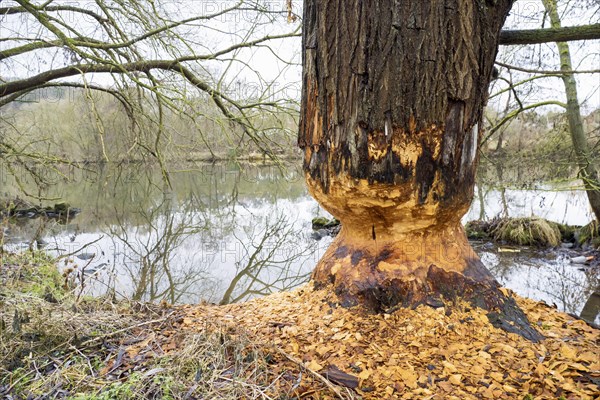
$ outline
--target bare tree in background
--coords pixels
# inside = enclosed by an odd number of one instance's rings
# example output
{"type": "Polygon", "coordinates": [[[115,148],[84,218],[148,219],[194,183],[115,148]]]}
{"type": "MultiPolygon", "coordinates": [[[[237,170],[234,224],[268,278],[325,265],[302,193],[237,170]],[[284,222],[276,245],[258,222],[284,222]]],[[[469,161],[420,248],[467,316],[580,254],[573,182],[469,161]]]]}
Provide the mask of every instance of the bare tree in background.
{"type": "MultiPolygon", "coordinates": [[[[513,129],[512,140],[517,141],[516,150],[522,150],[522,142],[534,140],[528,137],[549,130],[546,137],[536,143],[538,147],[546,143],[552,152],[553,142],[563,151],[555,155],[558,167],[565,171],[575,166],[578,177],[582,179],[595,218],[600,218],[600,184],[596,160],[600,143],[597,128],[592,123],[584,127],[581,109],[587,106],[591,96],[597,98],[600,92],[600,85],[593,85],[600,73],[598,67],[600,60],[599,33],[591,34],[593,30],[598,30],[598,16],[600,12],[597,2],[589,1],[574,2],[550,0],[544,0],[537,3],[521,3],[521,7],[514,6],[514,24],[525,23],[543,28],[526,31],[523,40],[515,41],[518,45],[502,48],[496,63],[500,70],[500,74],[492,89],[490,98],[498,112],[488,112],[487,117],[490,128],[486,133],[481,146],[491,139],[496,140],[494,155],[499,156],[503,165],[509,155],[504,149],[509,130],[513,129]],[[556,41],[556,46],[541,35],[533,35],[527,32],[560,32],[562,19],[566,23],[589,24],[567,28],[574,32],[587,30],[590,34],[575,37],[554,36],[550,41],[556,41]],[[558,135],[562,130],[567,132],[571,144],[571,151],[565,153],[563,145],[565,138],[551,138],[558,135]],[[548,110],[550,106],[560,111],[548,113],[546,122],[542,117],[536,118],[535,110],[548,110]],[[577,77],[587,85],[587,98],[578,95],[577,77]],[[566,42],[573,39],[585,41],[566,42]],[[560,79],[564,85],[556,85],[560,79]],[[522,120],[516,124],[517,117],[522,120]],[[518,125],[510,129],[511,124],[518,125]],[[575,59],[572,54],[578,53],[575,59]]],[[[524,160],[531,165],[533,160],[524,160]]],[[[514,142],[511,147],[515,151],[514,142]]]]}
{"type": "MultiPolygon", "coordinates": [[[[569,43],[557,41],[556,44],[559,52],[561,76],[564,84],[567,101],[566,108],[567,117],[571,139],[579,171],[578,175],[583,181],[591,207],[595,215],[596,220],[600,221],[600,177],[598,174],[598,166],[593,160],[588,138],[584,130],[577,90],[577,82],[573,73],[573,65],[571,59],[569,43]]],[[[556,0],[542,0],[552,28],[561,28],[561,23],[556,0]]]]}
{"type": "MultiPolygon", "coordinates": [[[[22,143],[9,137],[8,133],[16,128],[11,119],[22,103],[35,93],[52,90],[79,89],[90,102],[89,109],[103,160],[111,160],[106,144],[108,132],[106,117],[94,102],[95,92],[113,96],[130,120],[131,139],[126,141],[130,151],[139,150],[163,164],[166,158],[165,149],[171,140],[166,134],[166,116],[170,113],[195,121],[203,117],[222,127],[229,143],[249,140],[266,155],[274,156],[278,144],[270,138],[270,128],[264,126],[265,114],[298,113],[292,102],[273,84],[293,62],[293,58],[283,59],[278,47],[282,40],[299,36],[300,26],[290,8],[274,9],[272,2],[242,0],[221,2],[187,1],[160,1],[154,2],[97,0],[91,3],[73,2],[16,0],[2,3],[0,9],[1,36],[0,41],[0,118],[3,127],[0,135],[0,162],[9,163],[31,161],[54,163],[66,159],[32,149],[31,143],[22,143]],[[281,61],[276,76],[268,78],[248,64],[259,51],[281,61]],[[246,100],[235,91],[235,83],[242,69],[251,82],[263,90],[246,100]],[[204,104],[210,104],[214,112],[207,112],[204,104]]],[[[206,132],[198,128],[199,139],[210,149],[210,143],[204,139],[206,132]]]]}

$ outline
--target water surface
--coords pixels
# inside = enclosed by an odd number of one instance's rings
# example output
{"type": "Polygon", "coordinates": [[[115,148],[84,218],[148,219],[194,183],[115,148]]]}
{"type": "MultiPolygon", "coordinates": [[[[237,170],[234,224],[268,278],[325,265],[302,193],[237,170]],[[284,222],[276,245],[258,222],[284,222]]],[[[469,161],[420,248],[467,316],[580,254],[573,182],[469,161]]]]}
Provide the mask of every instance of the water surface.
{"type": "MultiPolygon", "coordinates": [[[[81,170],[74,168],[42,171],[48,184],[39,191],[40,195],[61,200],[45,200],[44,205],[63,200],[82,209],[81,214],[65,224],[41,219],[20,221],[19,226],[10,226],[9,245],[15,248],[31,245],[35,238],[54,254],[66,257],[61,269],[73,269],[72,279],[86,294],[114,293],[118,296],[154,301],[166,300],[175,303],[193,303],[205,300],[217,303],[239,301],[294,287],[307,281],[312,269],[331,241],[330,236],[315,241],[311,236],[311,221],[314,216],[328,215],[308,194],[298,167],[288,167],[224,164],[184,164],[168,172],[168,182],[157,165],[127,164],[119,167],[102,165],[81,170]]],[[[567,251],[545,251],[523,248],[516,252],[498,252],[498,245],[482,242],[473,245],[485,264],[501,283],[523,296],[546,301],[564,311],[578,314],[589,295],[599,285],[598,272],[571,265],[567,251]]],[[[562,223],[581,225],[591,221],[591,216],[585,195],[576,182],[558,184],[536,183],[520,190],[486,183],[477,188],[475,201],[463,221],[501,216],[539,216],[562,223]]],[[[17,195],[11,176],[2,176],[3,187],[9,188],[8,195],[17,195]]],[[[20,180],[33,189],[36,185],[24,175],[20,180]]]]}

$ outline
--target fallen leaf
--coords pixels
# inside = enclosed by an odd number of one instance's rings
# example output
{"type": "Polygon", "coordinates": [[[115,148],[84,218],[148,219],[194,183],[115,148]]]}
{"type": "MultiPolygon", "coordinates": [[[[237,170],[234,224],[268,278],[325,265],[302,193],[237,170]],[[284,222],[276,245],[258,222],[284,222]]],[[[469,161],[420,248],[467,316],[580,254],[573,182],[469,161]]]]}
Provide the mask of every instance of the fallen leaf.
{"type": "Polygon", "coordinates": [[[462,380],[462,375],[460,374],[453,374],[455,375],[451,375],[448,380],[451,384],[456,385],[460,385],[462,380]]]}
{"type": "Polygon", "coordinates": [[[312,360],[305,366],[309,369],[313,371],[317,372],[323,369],[323,368],[319,363],[314,360],[312,360]]]}

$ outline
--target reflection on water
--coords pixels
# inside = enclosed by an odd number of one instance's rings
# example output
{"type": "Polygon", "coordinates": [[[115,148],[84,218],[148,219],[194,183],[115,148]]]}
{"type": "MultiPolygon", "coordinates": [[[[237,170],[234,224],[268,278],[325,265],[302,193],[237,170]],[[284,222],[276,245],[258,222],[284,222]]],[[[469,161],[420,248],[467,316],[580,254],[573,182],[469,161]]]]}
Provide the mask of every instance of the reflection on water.
{"type": "Polygon", "coordinates": [[[36,220],[11,226],[10,239],[13,247],[26,246],[39,228],[38,223],[43,223],[45,249],[69,260],[60,268],[72,270],[77,284],[83,279],[86,293],[97,295],[107,293],[150,301],[166,300],[173,303],[196,302],[203,300],[220,303],[234,302],[294,287],[306,282],[312,269],[330,242],[327,238],[317,242],[310,238],[311,218],[321,212],[318,205],[307,195],[301,175],[291,167],[283,170],[275,166],[185,165],[170,174],[170,186],[161,183],[162,171],[143,165],[130,165],[125,168],[100,168],[97,173],[73,170],[68,183],[58,179],[46,188],[45,197],[60,197],[62,201],[78,205],[84,210],[76,219],[65,225],[36,220]]]}
{"type": "MultiPolygon", "coordinates": [[[[219,303],[235,302],[296,286],[306,281],[313,267],[331,241],[328,237],[316,241],[310,237],[311,218],[326,214],[306,192],[302,173],[294,166],[282,170],[275,166],[200,165],[186,164],[171,172],[168,185],[157,167],[144,164],[131,164],[120,167],[101,166],[96,169],[70,169],[45,179],[50,182],[40,193],[47,197],[55,197],[83,210],[75,220],[62,224],[41,218],[11,226],[8,237],[12,247],[28,246],[33,239],[42,237],[46,249],[68,260],[61,268],[71,268],[86,293],[97,294],[109,293],[151,301],[165,300],[174,303],[208,301],[219,303]]],[[[476,249],[486,264],[501,282],[521,295],[544,300],[566,311],[578,313],[593,290],[598,287],[598,276],[591,271],[581,271],[553,253],[498,253],[487,245],[476,245],[476,249]]],[[[541,186],[531,190],[497,190],[482,186],[466,219],[477,219],[482,215],[489,218],[507,212],[511,215],[537,215],[560,222],[583,224],[589,221],[585,193],[574,190],[551,191],[549,186],[541,186]]],[[[10,177],[2,176],[2,188],[8,188],[8,196],[17,196],[10,177]]]]}
{"type": "Polygon", "coordinates": [[[503,286],[510,288],[520,295],[526,297],[545,301],[548,305],[554,305],[560,310],[579,315],[584,305],[597,288],[600,288],[600,276],[597,270],[573,265],[566,256],[552,252],[543,253],[539,251],[525,248],[518,252],[500,253],[496,252],[497,248],[488,244],[475,243],[474,247],[486,266],[503,286]]]}
{"type": "Polygon", "coordinates": [[[565,185],[539,185],[534,189],[512,189],[487,187],[483,188],[477,187],[474,200],[470,209],[463,219],[464,222],[479,219],[487,220],[496,217],[527,217],[536,216],[561,223],[573,225],[585,225],[594,218],[586,195],[583,190],[577,190],[565,185]]]}

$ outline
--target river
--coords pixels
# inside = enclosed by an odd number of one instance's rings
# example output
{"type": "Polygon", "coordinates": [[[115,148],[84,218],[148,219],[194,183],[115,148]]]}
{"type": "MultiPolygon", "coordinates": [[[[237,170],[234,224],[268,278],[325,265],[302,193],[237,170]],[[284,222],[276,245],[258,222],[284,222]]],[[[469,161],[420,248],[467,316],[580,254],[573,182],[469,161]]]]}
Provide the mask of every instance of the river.
{"type": "MultiPolygon", "coordinates": [[[[65,202],[82,210],[73,220],[64,223],[40,218],[21,220],[8,228],[5,247],[12,250],[38,245],[57,256],[68,256],[59,268],[73,270],[71,278],[76,289],[92,295],[113,294],[117,296],[152,301],[165,300],[172,303],[223,302],[241,301],[275,291],[290,289],[307,281],[312,269],[331,241],[331,236],[316,240],[311,236],[311,221],[315,216],[329,216],[308,194],[299,167],[289,166],[284,170],[276,166],[186,163],[170,169],[168,182],[157,165],[127,164],[121,166],[93,165],[83,168],[37,169],[47,183],[41,187],[26,174],[20,177],[21,184],[48,198],[39,205],[65,202]]],[[[598,271],[571,264],[565,250],[512,249],[485,242],[472,243],[485,264],[502,284],[520,295],[544,301],[568,312],[578,313],[599,281],[598,271]]],[[[585,194],[575,182],[534,183],[518,189],[487,182],[479,184],[473,204],[463,221],[498,216],[539,216],[562,223],[583,225],[592,219],[585,194]]],[[[13,176],[4,175],[0,177],[6,196],[18,195],[13,176]]]]}

